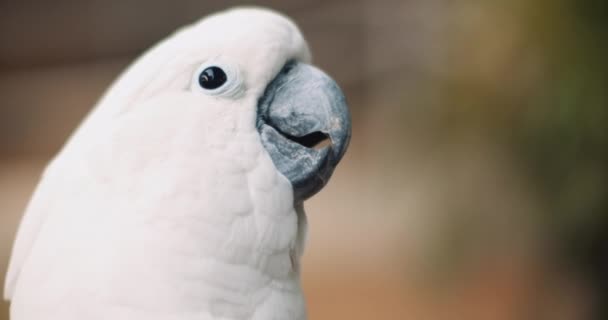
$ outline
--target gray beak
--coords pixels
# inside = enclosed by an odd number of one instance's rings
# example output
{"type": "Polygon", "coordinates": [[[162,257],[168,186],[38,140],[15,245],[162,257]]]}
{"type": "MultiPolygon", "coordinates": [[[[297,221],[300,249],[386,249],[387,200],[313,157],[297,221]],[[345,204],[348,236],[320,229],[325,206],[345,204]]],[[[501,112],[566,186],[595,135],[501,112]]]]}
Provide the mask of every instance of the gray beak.
{"type": "Polygon", "coordinates": [[[325,186],[346,150],[350,139],[351,131],[350,116],[344,95],[338,86],[331,78],[315,67],[299,62],[289,62],[268,86],[258,104],[257,128],[260,133],[262,142],[279,171],[291,182],[294,190],[294,203],[300,203],[314,195],[325,186]]]}

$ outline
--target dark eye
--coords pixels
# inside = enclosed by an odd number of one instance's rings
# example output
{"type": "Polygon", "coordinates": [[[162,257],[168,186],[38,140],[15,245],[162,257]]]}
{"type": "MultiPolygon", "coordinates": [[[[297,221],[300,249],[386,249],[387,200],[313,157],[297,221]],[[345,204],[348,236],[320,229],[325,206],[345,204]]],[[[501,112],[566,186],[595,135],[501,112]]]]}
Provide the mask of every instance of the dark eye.
{"type": "Polygon", "coordinates": [[[188,90],[194,93],[227,98],[237,98],[246,91],[244,87],[244,83],[239,69],[237,65],[220,58],[216,58],[210,61],[204,61],[192,72],[192,76],[189,85],[188,90]]]}
{"type": "Polygon", "coordinates": [[[198,80],[200,86],[205,89],[212,90],[218,88],[223,85],[227,81],[227,77],[225,72],[220,68],[216,66],[212,66],[203,70],[200,74],[198,80]]]}

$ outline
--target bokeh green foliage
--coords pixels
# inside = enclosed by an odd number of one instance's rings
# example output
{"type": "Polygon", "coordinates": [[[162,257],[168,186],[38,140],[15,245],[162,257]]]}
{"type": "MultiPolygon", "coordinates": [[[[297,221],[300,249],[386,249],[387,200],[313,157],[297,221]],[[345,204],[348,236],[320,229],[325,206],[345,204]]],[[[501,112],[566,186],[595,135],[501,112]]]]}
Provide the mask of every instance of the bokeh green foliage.
{"type": "Polygon", "coordinates": [[[563,0],[539,6],[539,19],[531,22],[531,39],[540,42],[545,60],[544,73],[519,116],[513,142],[530,170],[530,174],[545,198],[547,207],[545,221],[568,255],[578,255],[583,259],[594,259],[583,256],[601,254],[594,251],[598,245],[606,246],[608,225],[608,25],[608,2],[596,0],[563,0]]]}
{"type": "MultiPolygon", "coordinates": [[[[437,128],[444,131],[441,136],[446,144],[462,144],[463,137],[478,136],[504,149],[534,192],[540,206],[528,219],[545,242],[548,254],[566,269],[586,278],[601,296],[608,297],[608,277],[603,275],[608,268],[608,156],[608,0],[544,0],[534,1],[512,0],[477,1],[471,0],[456,4],[445,41],[449,41],[447,70],[432,84],[440,86],[441,104],[437,116],[437,128]]],[[[444,245],[437,255],[449,260],[468,252],[468,247],[477,246],[486,235],[472,236],[476,231],[470,222],[452,223],[442,236],[444,245]]],[[[608,300],[601,298],[600,305],[608,305],[608,300]]]]}
{"type": "Polygon", "coordinates": [[[488,137],[495,143],[505,147],[524,170],[543,203],[542,217],[534,217],[551,236],[562,245],[566,255],[588,250],[603,237],[608,229],[608,2],[600,0],[512,1],[496,0],[492,1],[469,1],[459,7],[471,6],[475,13],[457,19],[447,39],[453,42],[449,48],[450,68],[440,79],[443,107],[438,115],[440,128],[447,131],[446,139],[457,142],[462,136],[473,135],[488,137]]]}

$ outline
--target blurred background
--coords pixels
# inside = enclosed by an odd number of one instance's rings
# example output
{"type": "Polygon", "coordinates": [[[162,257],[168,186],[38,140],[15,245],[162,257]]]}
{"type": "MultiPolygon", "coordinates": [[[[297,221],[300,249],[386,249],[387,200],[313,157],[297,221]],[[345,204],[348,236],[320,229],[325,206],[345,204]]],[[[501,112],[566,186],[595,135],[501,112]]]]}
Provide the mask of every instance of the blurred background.
{"type": "MultiPolygon", "coordinates": [[[[303,282],[312,319],[608,319],[608,221],[608,2],[603,0],[428,0],[378,1],[367,0],[303,1],[255,1],[283,12],[295,19],[309,40],[316,64],[333,76],[345,90],[353,115],[353,137],[349,151],[326,189],[306,204],[311,230],[304,260],[303,282]]],[[[139,54],[175,29],[202,16],[242,2],[232,1],[89,0],[21,1],[0,0],[0,274],[4,273],[19,219],[43,167],[116,76],[139,54]]],[[[7,319],[8,303],[1,302],[0,319],[7,319]]]]}

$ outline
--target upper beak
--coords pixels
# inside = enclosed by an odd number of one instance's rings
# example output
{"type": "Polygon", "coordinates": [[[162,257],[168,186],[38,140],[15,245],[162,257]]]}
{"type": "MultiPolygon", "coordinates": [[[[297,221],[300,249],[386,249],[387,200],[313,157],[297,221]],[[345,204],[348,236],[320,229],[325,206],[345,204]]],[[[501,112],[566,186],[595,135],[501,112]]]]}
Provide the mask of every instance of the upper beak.
{"type": "Polygon", "coordinates": [[[347,148],[351,134],[351,125],[350,116],[344,95],[338,86],[331,78],[315,67],[299,62],[289,62],[268,86],[258,104],[257,128],[260,133],[262,142],[277,168],[292,184],[294,191],[294,203],[300,203],[318,192],[328,181],[347,148]]]}

